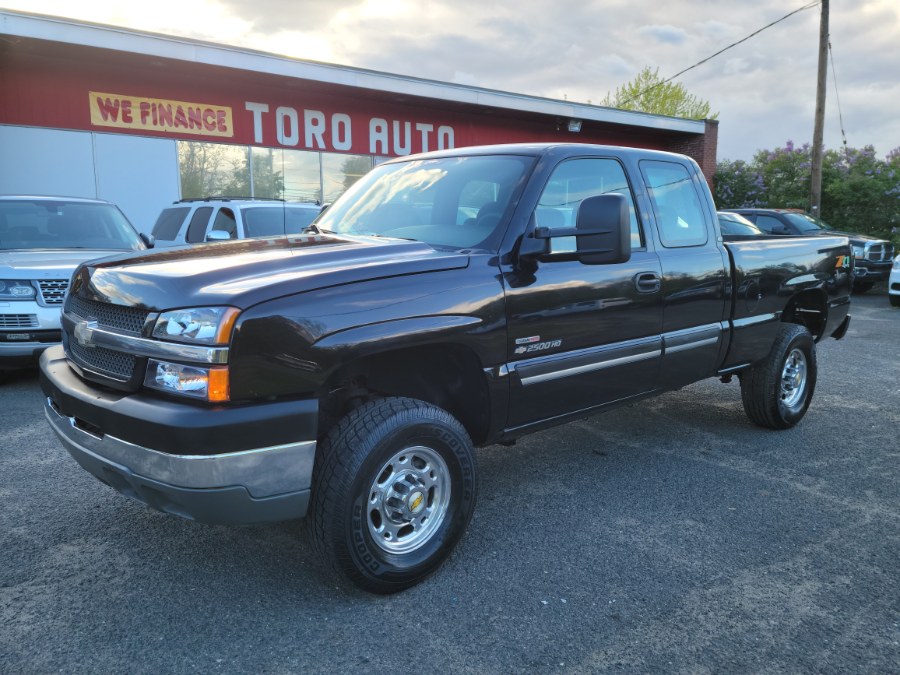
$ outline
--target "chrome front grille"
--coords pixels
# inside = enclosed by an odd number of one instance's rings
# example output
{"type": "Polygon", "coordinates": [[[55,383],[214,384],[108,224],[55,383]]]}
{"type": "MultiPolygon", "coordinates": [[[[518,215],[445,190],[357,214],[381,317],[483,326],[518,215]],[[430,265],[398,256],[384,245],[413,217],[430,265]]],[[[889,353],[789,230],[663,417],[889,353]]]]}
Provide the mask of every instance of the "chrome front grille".
{"type": "Polygon", "coordinates": [[[71,295],[65,309],[68,314],[84,319],[96,320],[99,326],[127,332],[140,335],[149,312],[141,309],[93,301],[71,295]]]}
{"type": "Polygon", "coordinates": [[[58,279],[56,280],[39,280],[38,282],[42,302],[46,305],[57,305],[63,303],[67,289],[68,289],[69,281],[65,279],[58,279]]]}
{"type": "Polygon", "coordinates": [[[18,329],[35,328],[39,327],[37,315],[33,314],[0,314],[0,329],[18,329]]]}
{"type": "MultiPolygon", "coordinates": [[[[99,302],[70,295],[65,306],[66,314],[77,320],[88,320],[97,322],[98,327],[107,328],[137,336],[141,334],[145,322],[150,313],[146,310],[99,302]]],[[[121,382],[128,381],[132,378],[138,359],[132,354],[97,346],[84,346],[70,334],[66,334],[63,339],[67,354],[79,366],[121,382]]]]}
{"type": "Polygon", "coordinates": [[[890,243],[880,244],[871,244],[866,246],[866,259],[871,262],[886,262],[892,260],[893,256],[893,247],[890,243]]]}

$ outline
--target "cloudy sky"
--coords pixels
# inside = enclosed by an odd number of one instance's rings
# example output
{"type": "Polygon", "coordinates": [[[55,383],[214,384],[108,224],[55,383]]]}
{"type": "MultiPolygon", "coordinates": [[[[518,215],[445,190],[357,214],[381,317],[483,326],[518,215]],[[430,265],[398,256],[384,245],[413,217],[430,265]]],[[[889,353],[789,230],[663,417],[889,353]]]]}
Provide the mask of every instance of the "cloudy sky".
{"type": "MultiPolygon", "coordinates": [[[[810,0],[673,0],[664,4],[654,0],[518,0],[514,3],[477,0],[159,0],[131,2],[107,0],[0,0],[2,8],[54,15],[252,48],[301,58],[532,95],[596,103],[648,65],[667,78],[804,5],[810,0]]],[[[816,6],[795,15],[680,77],[690,93],[709,100],[720,121],[719,159],[749,159],[759,149],[812,140],[820,8],[816,6]]],[[[896,0],[832,0],[830,22],[837,88],[848,142],[853,148],[871,144],[881,156],[900,145],[900,2],[896,0]]],[[[834,81],[829,71],[825,146],[836,148],[842,144],[834,81]]]]}

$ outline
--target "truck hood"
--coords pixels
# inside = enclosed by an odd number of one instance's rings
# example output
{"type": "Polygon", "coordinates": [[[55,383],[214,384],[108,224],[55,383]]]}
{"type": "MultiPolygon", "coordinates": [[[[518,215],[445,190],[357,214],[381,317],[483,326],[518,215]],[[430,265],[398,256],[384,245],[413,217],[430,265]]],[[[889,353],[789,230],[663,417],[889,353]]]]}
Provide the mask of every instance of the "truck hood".
{"type": "Polygon", "coordinates": [[[123,253],[119,251],[105,249],[101,250],[89,249],[13,249],[11,250],[0,250],[0,279],[6,278],[21,279],[68,279],[78,265],[88,260],[123,253]]]}
{"type": "Polygon", "coordinates": [[[870,242],[883,243],[887,243],[885,240],[870,236],[857,233],[853,233],[830,229],[828,230],[821,230],[811,234],[819,234],[825,236],[844,236],[848,238],[852,244],[859,245],[863,245],[870,242]]]}
{"type": "Polygon", "coordinates": [[[71,292],[93,300],[160,311],[182,307],[229,305],[244,309],[265,300],[326,287],[400,275],[411,275],[467,267],[468,255],[439,251],[421,242],[371,237],[355,237],[321,234],[242,240],[130,254],[84,264],[77,273],[71,292]]]}

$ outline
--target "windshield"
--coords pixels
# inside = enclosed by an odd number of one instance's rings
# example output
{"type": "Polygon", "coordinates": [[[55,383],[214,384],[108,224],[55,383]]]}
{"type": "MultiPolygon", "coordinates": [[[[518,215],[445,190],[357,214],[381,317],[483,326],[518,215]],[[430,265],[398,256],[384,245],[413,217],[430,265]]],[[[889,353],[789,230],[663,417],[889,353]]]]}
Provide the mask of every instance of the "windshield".
{"type": "Polygon", "coordinates": [[[534,161],[531,157],[508,155],[473,156],[411,161],[381,165],[362,178],[315,222],[317,227],[343,234],[383,236],[418,240],[437,247],[496,249],[502,236],[501,224],[505,222],[513,197],[521,188],[534,161]]]}
{"type": "Polygon", "coordinates": [[[282,206],[266,206],[246,207],[242,209],[246,237],[258,237],[289,234],[299,234],[318,216],[320,209],[316,207],[301,207],[286,205],[282,206]]]}
{"type": "Polygon", "coordinates": [[[145,248],[137,233],[122,213],[114,205],[56,200],[0,200],[0,249],[61,249],[138,250],[145,248]]]}
{"type": "Polygon", "coordinates": [[[801,232],[810,232],[822,230],[830,230],[830,226],[823,221],[815,217],[806,214],[798,213],[785,213],[784,216],[801,232]]]}

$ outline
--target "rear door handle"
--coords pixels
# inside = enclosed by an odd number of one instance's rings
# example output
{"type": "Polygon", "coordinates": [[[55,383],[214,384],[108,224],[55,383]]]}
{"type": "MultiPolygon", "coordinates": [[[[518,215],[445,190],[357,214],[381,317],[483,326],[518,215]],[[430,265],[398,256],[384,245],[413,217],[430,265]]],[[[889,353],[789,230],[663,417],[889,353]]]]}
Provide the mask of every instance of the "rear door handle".
{"type": "Polygon", "coordinates": [[[659,275],[654,272],[643,272],[635,275],[634,280],[635,289],[640,293],[655,293],[659,291],[661,287],[661,280],[659,275]]]}

